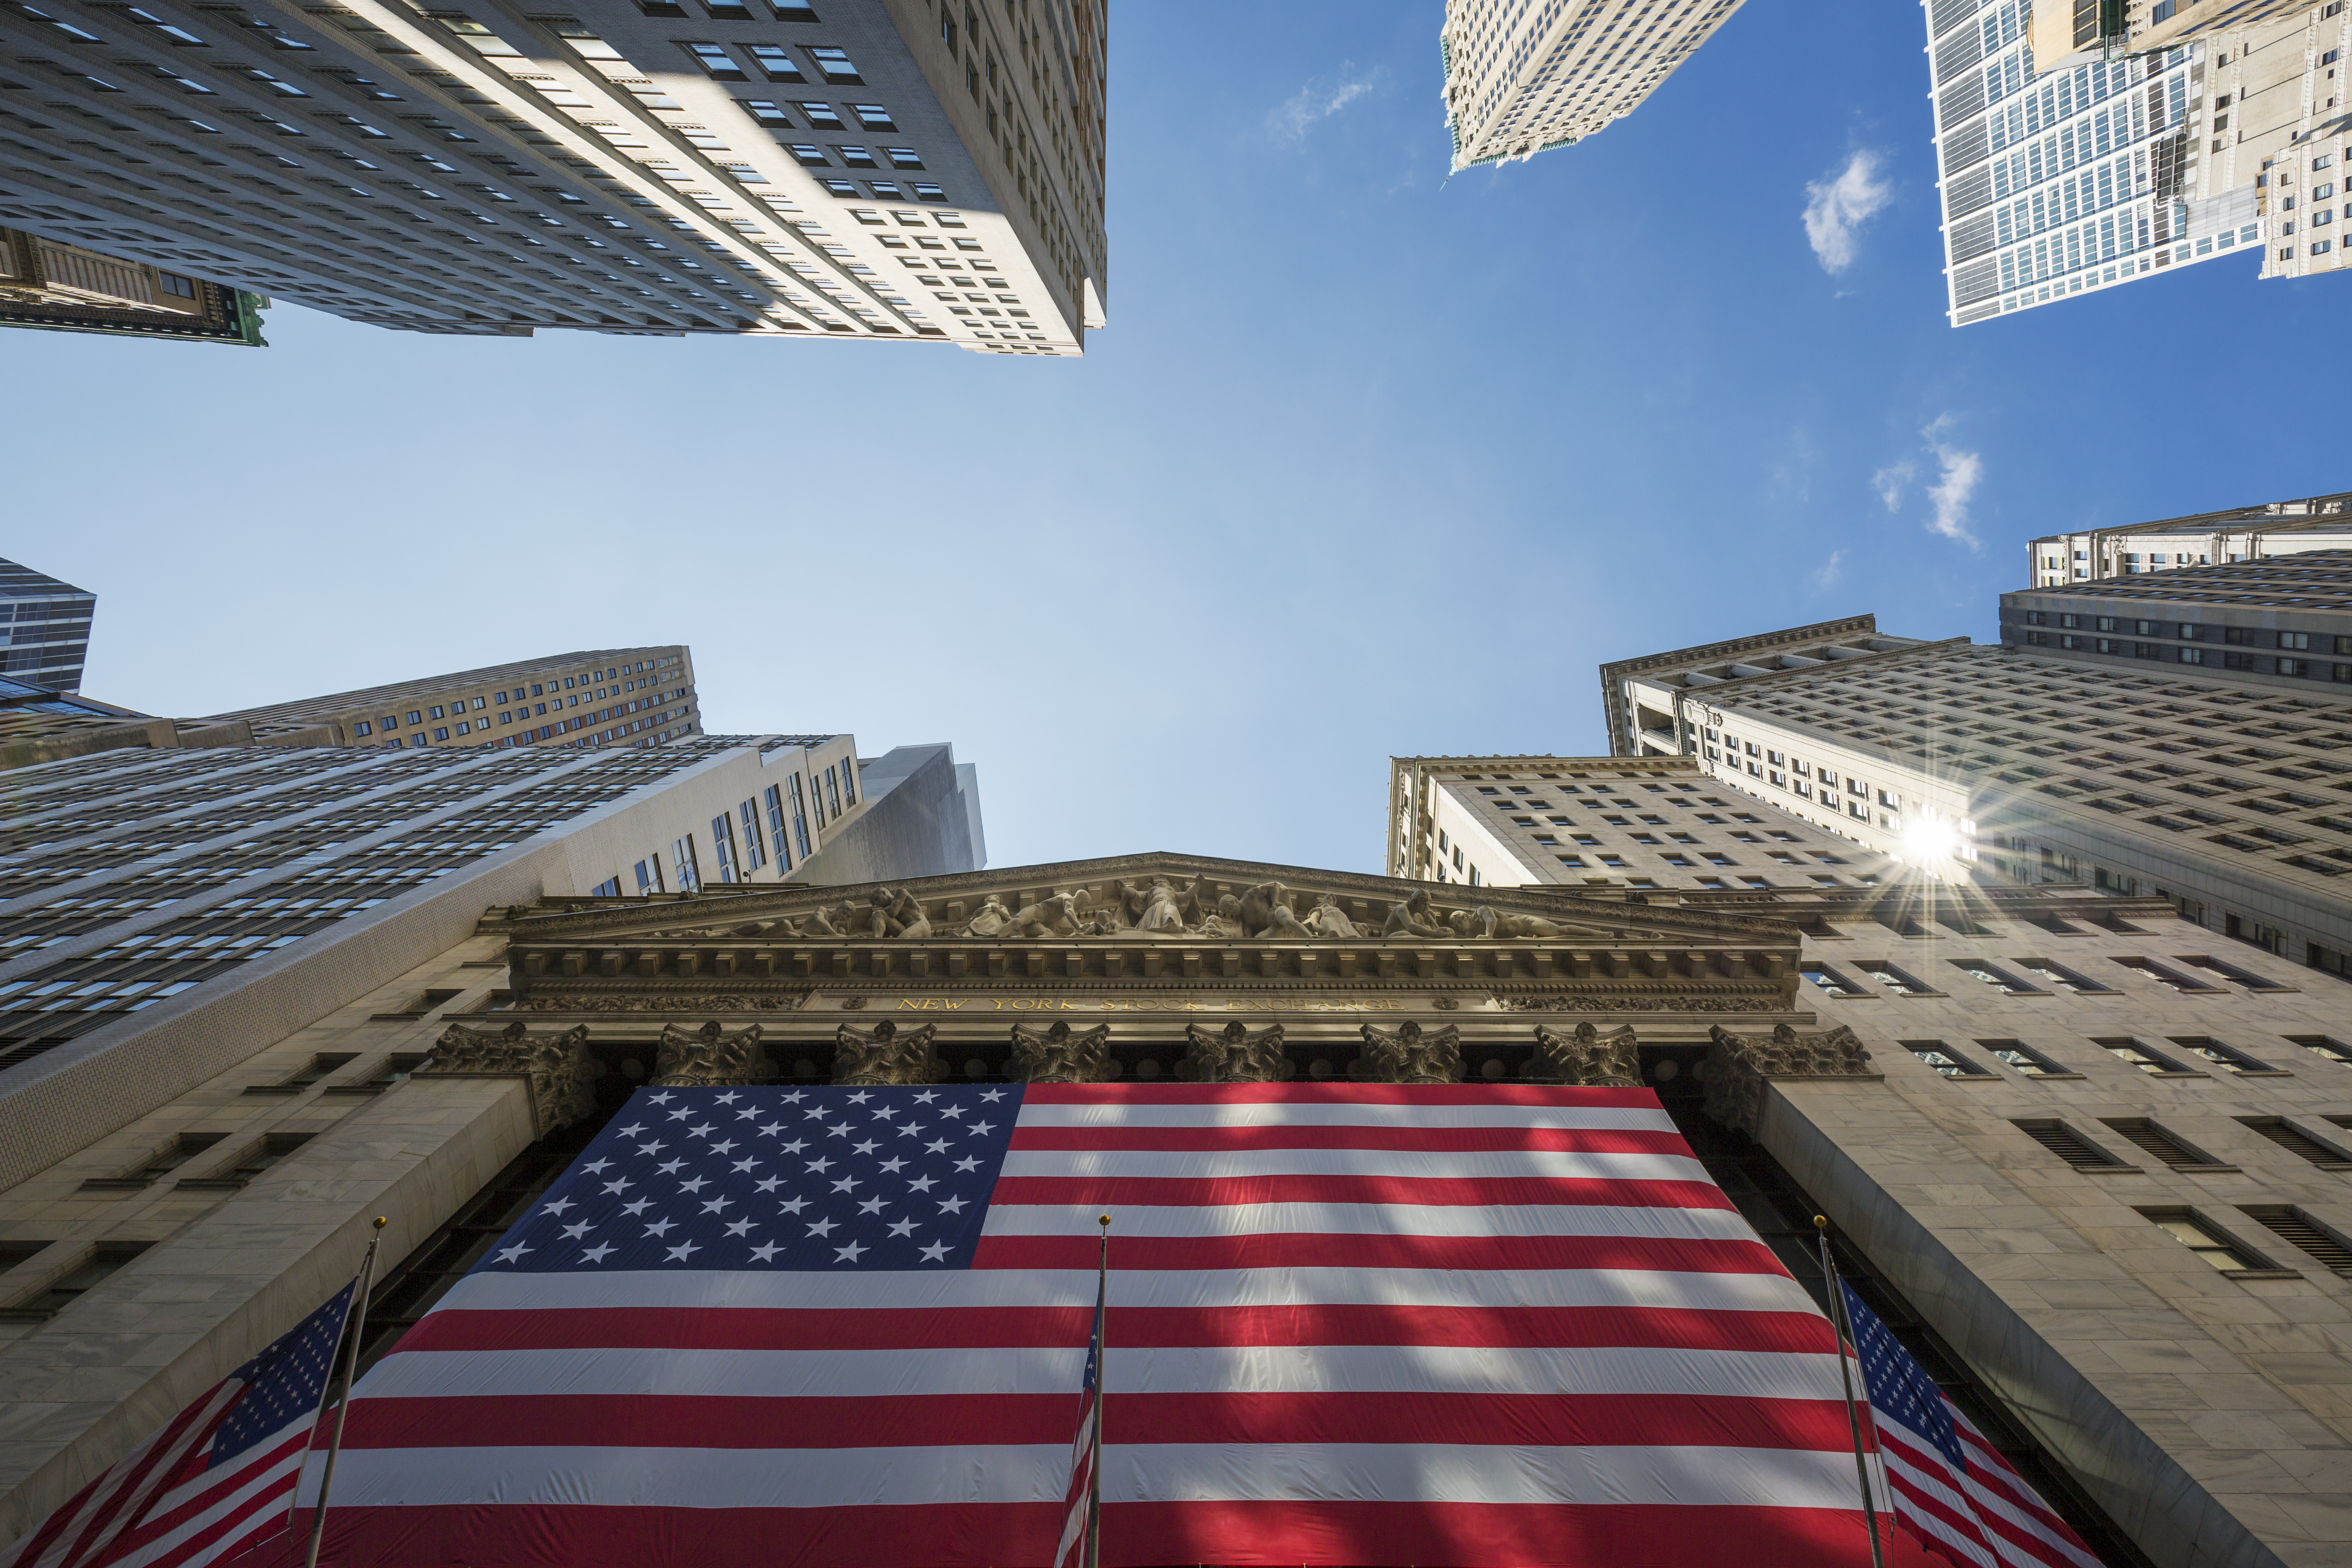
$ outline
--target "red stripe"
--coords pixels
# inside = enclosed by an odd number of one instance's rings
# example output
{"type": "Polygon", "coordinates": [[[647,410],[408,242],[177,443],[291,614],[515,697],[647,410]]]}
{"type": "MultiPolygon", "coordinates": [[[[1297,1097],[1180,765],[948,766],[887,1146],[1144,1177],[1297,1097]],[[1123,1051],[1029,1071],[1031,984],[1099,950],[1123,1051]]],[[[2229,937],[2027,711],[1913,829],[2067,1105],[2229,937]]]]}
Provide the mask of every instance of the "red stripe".
{"type": "MultiPolygon", "coordinates": [[[[1320,1234],[1188,1237],[1111,1237],[1110,1266],[1114,1270],[1314,1268],[1455,1269],[1618,1269],[1785,1275],[1786,1270],[1761,1242],[1604,1237],[1444,1237],[1320,1234]]],[[[982,1236],[971,1265],[975,1268],[1078,1270],[1094,1267],[1099,1254],[1097,1238],[1083,1236],[1043,1237],[982,1236]]]]}
{"type": "Polygon", "coordinates": [[[1535,1151],[1651,1153],[1691,1157],[1687,1143],[1673,1130],[1348,1125],[1302,1123],[1217,1127],[1129,1125],[1045,1126],[1016,1123],[1010,1143],[1011,1150],[1226,1151],[1306,1148],[1349,1148],[1424,1152],[1535,1151]]]}
{"type": "Polygon", "coordinates": [[[1648,1089],[1510,1084],[1401,1085],[1324,1082],[1297,1083],[1122,1085],[1035,1084],[1024,1089],[1023,1104],[1142,1104],[1351,1103],[1412,1107],[1516,1105],[1554,1108],[1576,1107],[1661,1110],[1658,1098],[1648,1089]]]}
{"type": "MultiPolygon", "coordinates": [[[[205,1477],[205,1485],[167,1511],[149,1514],[136,1527],[136,1541],[144,1542],[161,1537],[215,1506],[276,1463],[303,1451],[310,1442],[311,1433],[307,1427],[265,1450],[249,1450],[230,1465],[205,1477]]],[[[237,1510],[233,1517],[243,1517],[275,1498],[281,1505],[290,1499],[299,1472],[290,1472],[237,1510]]],[[[215,1529],[207,1535],[208,1540],[219,1533],[215,1529]]],[[[118,1554],[129,1549],[118,1544],[118,1554]]]]}
{"type": "Polygon", "coordinates": [[[1278,1203],[1332,1203],[1446,1206],[1537,1205],[1729,1209],[1733,1206],[1717,1185],[1702,1178],[1686,1181],[1527,1177],[1413,1178],[1397,1174],[1336,1173],[1273,1173],[1241,1176],[1157,1177],[1115,1174],[1087,1176],[1004,1175],[997,1179],[990,1202],[1024,1205],[1193,1206],[1278,1203]]]}
{"type": "MultiPolygon", "coordinates": [[[[1819,1354],[1831,1349],[1827,1321],[1810,1311],[1736,1311],[1621,1307],[1476,1309],[1437,1306],[1312,1303],[1300,1305],[1209,1308],[1111,1307],[1108,1314],[1108,1342],[1123,1349],[1269,1345],[1412,1345],[1522,1348],[1612,1346],[1819,1354]]],[[[1074,1306],[1050,1308],[872,1309],[591,1308],[539,1311],[441,1310],[429,1314],[402,1339],[395,1352],[600,1348],[820,1351],[1055,1347],[1082,1349],[1090,1338],[1092,1309],[1074,1306]]]]}
{"type": "MultiPolygon", "coordinates": [[[[467,1447],[543,1449],[583,1442],[601,1448],[829,1449],[1069,1444],[1079,1408],[1075,1393],[824,1398],[568,1394],[362,1399],[355,1402],[343,1441],[351,1449],[467,1447]]],[[[1298,1394],[1113,1394],[1105,1433],[1114,1464],[1118,1444],[1389,1444],[1729,1447],[1848,1452],[1844,1403],[1706,1395],[1612,1394],[1402,1394],[1381,1392],[1298,1394]]]]}
{"type": "MultiPolygon", "coordinates": [[[[1268,1566],[1414,1563],[1423,1568],[1868,1568],[1868,1547],[1859,1510],[1745,1507],[1296,1502],[1109,1504],[1104,1508],[1104,1568],[1151,1568],[1170,1563],[1268,1566]]],[[[503,1568],[646,1568],[650,1564],[693,1564],[695,1568],[871,1568],[877,1563],[919,1563],[940,1568],[1047,1563],[1057,1544],[1066,1512],[1059,1500],[1026,1504],[854,1507],[787,1510],[573,1506],[331,1509],[324,1560],[340,1568],[413,1568],[413,1564],[494,1563],[503,1568]]],[[[1884,1533],[1888,1568],[1950,1568],[1891,1531],[1884,1533]]]]}

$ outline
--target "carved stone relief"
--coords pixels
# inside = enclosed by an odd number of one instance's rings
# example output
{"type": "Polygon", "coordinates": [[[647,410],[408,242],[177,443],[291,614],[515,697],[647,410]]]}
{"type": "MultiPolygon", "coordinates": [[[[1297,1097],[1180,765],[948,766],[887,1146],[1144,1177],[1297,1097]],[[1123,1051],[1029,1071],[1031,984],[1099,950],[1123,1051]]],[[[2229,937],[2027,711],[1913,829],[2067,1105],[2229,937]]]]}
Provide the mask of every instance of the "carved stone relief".
{"type": "Polygon", "coordinates": [[[1825,1032],[1805,1035],[1785,1024],[1776,1026],[1769,1037],[1738,1034],[1717,1026],[1711,1030],[1712,1045],[1706,1065],[1705,1110],[1717,1121],[1754,1136],[1759,1129],[1767,1083],[1774,1079],[1871,1077],[1870,1053],[1849,1027],[1842,1026],[1825,1032]]]}
{"type": "Polygon", "coordinates": [[[1074,1031],[1066,1020],[1056,1020],[1042,1032],[1015,1022],[1011,1027],[1012,1044],[1005,1073],[1013,1081],[1030,1083],[1083,1083],[1106,1081],[1115,1074],[1108,1050],[1110,1027],[1104,1024],[1084,1031],[1074,1031]]]}
{"type": "Polygon", "coordinates": [[[535,1131],[541,1137],[584,1116],[593,1105],[587,1027],[581,1025],[559,1034],[531,1035],[520,1020],[500,1030],[482,1030],[454,1023],[446,1027],[434,1046],[426,1062],[416,1069],[418,1076],[478,1077],[524,1077],[530,1085],[535,1131]]]}
{"type": "Polygon", "coordinates": [[[761,1067],[759,1047],[762,1029],[757,1024],[726,1034],[715,1019],[692,1031],[676,1024],[666,1026],[656,1044],[656,1075],[649,1080],[654,1087],[737,1086],[751,1083],[761,1067]]]}
{"type": "Polygon", "coordinates": [[[833,1082],[844,1085],[898,1085],[935,1083],[945,1079],[945,1067],[937,1054],[934,1038],[937,1026],[930,1023],[902,1033],[894,1021],[886,1018],[877,1023],[869,1033],[845,1024],[837,1026],[833,1082]]]}
{"type": "Polygon", "coordinates": [[[1626,1025],[1603,1035],[1592,1023],[1579,1023],[1572,1031],[1561,1032],[1539,1024],[1535,1031],[1538,1046],[1536,1057],[1542,1076],[1556,1077],[1566,1084],[1591,1087],[1640,1087],[1640,1072],[1635,1031],[1626,1025]]]}
{"type": "Polygon", "coordinates": [[[1240,1019],[1228,1022],[1221,1031],[1213,1031],[1198,1024],[1186,1025],[1189,1050],[1177,1068],[1178,1077],[1196,1082],[1265,1082],[1282,1079],[1287,1060],[1284,1047],[1284,1030],[1279,1022],[1253,1033],[1240,1019]]]}
{"type": "Polygon", "coordinates": [[[1366,1023],[1360,1027],[1365,1047],[1362,1058],[1365,1079],[1371,1081],[1396,1083],[1454,1083],[1464,1076],[1458,1026],[1451,1024],[1426,1033],[1417,1022],[1407,1020],[1393,1033],[1366,1023]]]}

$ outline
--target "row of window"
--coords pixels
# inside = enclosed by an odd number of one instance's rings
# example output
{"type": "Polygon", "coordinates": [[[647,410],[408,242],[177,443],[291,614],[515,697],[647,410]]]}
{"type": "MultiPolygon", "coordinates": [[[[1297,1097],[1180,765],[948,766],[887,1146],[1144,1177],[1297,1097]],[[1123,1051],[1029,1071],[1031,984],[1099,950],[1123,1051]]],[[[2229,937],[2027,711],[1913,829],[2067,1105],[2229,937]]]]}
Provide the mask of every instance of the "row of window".
{"type": "MultiPolygon", "coordinates": [[[[2236,649],[2216,650],[2197,647],[2030,630],[2024,635],[2027,646],[2053,647],[2071,651],[2090,651],[2112,657],[2171,661],[2195,666],[2218,667],[2231,670],[2352,684],[2352,663],[2290,657],[2269,658],[2236,649]]],[[[2280,638],[2308,637],[2309,634],[2280,633],[2280,638]]],[[[2352,638],[2333,638],[2337,645],[2352,644],[2352,638]]]]}
{"type": "MultiPolygon", "coordinates": [[[[716,870],[721,884],[748,881],[773,855],[780,878],[813,853],[807,801],[814,800],[817,827],[857,801],[855,763],[845,761],[809,775],[807,796],[803,797],[802,775],[796,772],[781,784],[767,786],[759,798],[743,800],[734,812],[712,818],[710,830],[716,870]]],[[[695,836],[688,834],[673,842],[669,864],[679,892],[692,892],[703,886],[695,836]]],[[[662,858],[658,851],[635,862],[632,873],[637,893],[667,892],[662,858]]],[[[593,889],[599,895],[617,896],[623,889],[620,877],[593,889]]]]}
{"type": "MultiPolygon", "coordinates": [[[[2168,1037],[2171,1051],[2129,1036],[2091,1037],[2091,1043],[2126,1065],[2157,1077],[2205,1077],[2216,1067],[2234,1076],[2291,1076],[2291,1071],[2208,1035],[2168,1037]]],[[[1986,1054],[2024,1077],[2041,1079],[2078,1079],[2084,1075],[2048,1054],[2014,1038],[1978,1038],[1974,1044],[1986,1054]]],[[[1940,1039],[1897,1042],[1942,1076],[1955,1079],[1992,1079],[2000,1077],[1991,1068],[1940,1039]]],[[[2281,1037],[2340,1065],[2352,1066],[2352,1049],[2325,1035],[2281,1037]]]]}
{"type": "MultiPolygon", "coordinates": [[[[2291,651],[2330,651],[2341,655],[2352,655],[2352,637],[2252,626],[2210,625],[2190,622],[2168,622],[2154,619],[2057,612],[2054,624],[2063,630],[2093,630],[2103,633],[2123,632],[2141,637],[2160,637],[2192,642],[2218,642],[2238,647],[2276,648],[2291,651]]],[[[2022,618],[2029,626],[2053,625],[2051,612],[2029,608],[2022,618]]],[[[2164,558],[2160,553],[2149,557],[2159,565],[2164,558]]],[[[2126,562],[2138,562],[2138,555],[2126,556],[2126,562]]]]}
{"type": "MultiPolygon", "coordinates": [[[[675,661],[672,657],[563,677],[559,687],[554,679],[496,692],[490,700],[477,696],[470,700],[470,710],[484,710],[493,701],[501,707],[512,701],[529,706],[530,699],[551,695],[556,707],[578,707],[583,700],[601,700],[608,695],[660,684],[663,678],[657,674],[654,679],[623,679],[616,687],[580,690],[566,699],[564,691],[594,687],[597,681],[638,676],[675,661]]],[[[406,712],[405,721],[410,728],[419,727],[426,721],[452,718],[469,710],[468,700],[461,695],[443,704],[406,712]]],[[[357,736],[367,736],[380,730],[388,733],[401,728],[402,716],[394,713],[355,722],[352,732],[357,736]]],[[[549,710],[547,702],[540,702],[535,712],[542,716],[549,710]]]]}
{"type": "MultiPolygon", "coordinates": [[[[2042,996],[2057,993],[2105,995],[2119,994],[2120,990],[2066,966],[2037,956],[2011,960],[2013,971],[1978,957],[1948,959],[1954,968],[2009,995],[2042,996]],[[2024,980],[2015,970],[2035,977],[2024,980]]],[[[2230,984],[2256,994],[2296,989],[2210,955],[2176,955],[2178,963],[2214,978],[2201,979],[2148,957],[2129,955],[2110,958],[2116,965],[2183,994],[2228,994],[2230,984]]],[[[1883,960],[1852,960],[1851,967],[1877,985],[1902,996],[1939,996],[1947,994],[1897,964],[1883,960]]],[[[1859,984],[1826,962],[1807,960],[1801,971],[1803,977],[1830,995],[1850,999],[1877,994],[1870,986],[1859,984]]]]}

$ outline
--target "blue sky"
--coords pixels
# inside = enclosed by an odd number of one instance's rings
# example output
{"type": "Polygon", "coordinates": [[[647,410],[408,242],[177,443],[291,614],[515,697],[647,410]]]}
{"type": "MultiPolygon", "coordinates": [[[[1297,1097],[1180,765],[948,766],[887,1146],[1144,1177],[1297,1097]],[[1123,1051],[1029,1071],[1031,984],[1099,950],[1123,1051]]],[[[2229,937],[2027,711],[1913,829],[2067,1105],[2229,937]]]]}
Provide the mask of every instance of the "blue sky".
{"type": "Polygon", "coordinates": [[[278,305],[263,352],[11,332],[0,409],[10,484],[4,551],[100,595],[88,690],[150,711],[190,714],[572,647],[687,640],[715,728],[856,731],[866,752],[943,737],[977,764],[996,865],[1160,848],[1375,870],[1390,754],[1602,750],[1596,666],[1607,659],[1869,609],[1902,633],[1987,637],[2032,534],[2345,488],[2343,415],[2301,371],[2341,355],[2350,296],[2337,280],[2257,283],[2251,254],[1957,332],[1945,326],[1920,12],[1893,0],[1753,0],[1633,116],[1585,144],[1446,181],[1434,3],[1123,4],[1112,17],[1109,323],[1082,362],[998,360],[928,345],[548,336],[482,342],[391,333],[278,305]],[[1826,267],[1803,220],[1816,185],[1858,197],[1820,238],[1845,265],[1826,267]]]}

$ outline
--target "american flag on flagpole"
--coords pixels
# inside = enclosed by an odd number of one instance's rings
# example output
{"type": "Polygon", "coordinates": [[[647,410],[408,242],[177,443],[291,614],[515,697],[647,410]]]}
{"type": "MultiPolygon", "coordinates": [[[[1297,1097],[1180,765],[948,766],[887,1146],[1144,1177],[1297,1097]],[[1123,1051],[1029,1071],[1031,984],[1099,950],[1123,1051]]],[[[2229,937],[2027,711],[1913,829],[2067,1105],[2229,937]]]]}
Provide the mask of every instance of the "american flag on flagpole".
{"type": "Polygon", "coordinates": [[[1080,1412],[1072,1448],[1071,1480],[1066,1499],[1066,1520],[1055,1559],[1058,1568],[1094,1568],[1086,1552],[1094,1501],[1092,1491],[1099,1454],[1100,1384],[1108,1288],[1107,1268],[1098,1281],[1097,1300],[1081,1388],[1080,1412]]]}
{"type": "Polygon", "coordinates": [[[0,1568],[197,1568],[252,1546],[286,1527],[299,1468],[311,1436],[351,1301],[350,1286],[171,1420],[20,1540],[0,1550],[0,1568]]]}
{"type": "Polygon", "coordinates": [[[2004,1460],[1849,1286],[1843,1286],[1896,1521],[1931,1551],[1969,1568],[2100,1568],[2100,1560],[2022,1477],[2004,1460]]]}
{"type": "Polygon", "coordinates": [[[1714,1566],[1735,1541],[1743,1568],[1834,1568],[1868,1563],[1835,1340],[1822,1315],[1713,1184],[1649,1091],[1518,1085],[1302,1084],[641,1089],[571,1168],[361,1383],[349,1418],[323,1560],[338,1568],[971,1568],[1055,1564],[1070,1509],[1072,1389],[1081,1383],[1102,1210],[1115,1209],[1105,1387],[1121,1409],[1097,1477],[1104,1568],[1165,1563],[1714,1566]]]}

